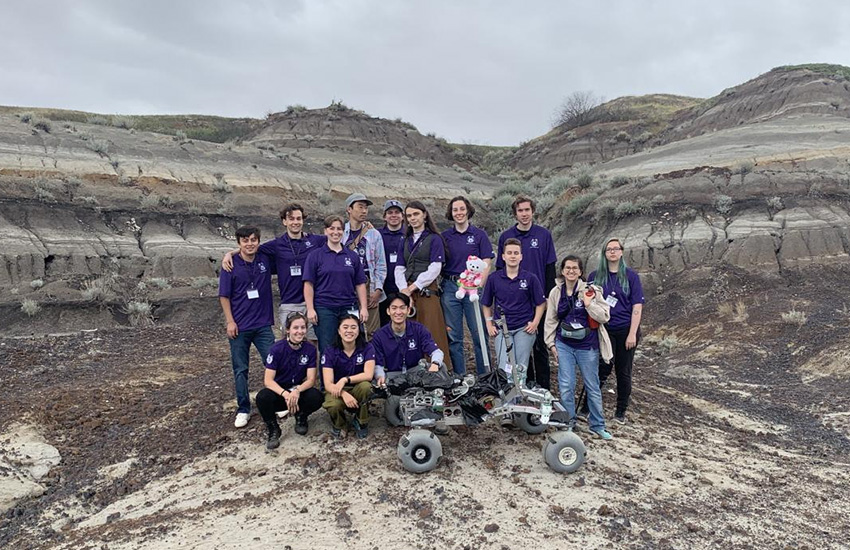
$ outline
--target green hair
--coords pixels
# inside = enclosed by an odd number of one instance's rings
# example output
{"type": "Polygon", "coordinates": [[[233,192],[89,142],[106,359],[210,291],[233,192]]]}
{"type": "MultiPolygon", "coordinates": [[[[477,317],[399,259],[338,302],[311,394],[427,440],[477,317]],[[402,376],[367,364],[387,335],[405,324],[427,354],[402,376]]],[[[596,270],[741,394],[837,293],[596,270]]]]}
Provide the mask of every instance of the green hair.
{"type": "MultiPolygon", "coordinates": [[[[618,238],[614,237],[608,239],[604,242],[600,252],[599,261],[594,278],[593,283],[599,286],[604,287],[608,282],[610,275],[608,267],[608,261],[606,255],[606,249],[610,242],[616,241],[623,249],[622,241],[618,238]]],[[[617,272],[617,278],[624,293],[628,294],[630,287],[626,272],[628,266],[624,257],[621,255],[617,272]]]]}

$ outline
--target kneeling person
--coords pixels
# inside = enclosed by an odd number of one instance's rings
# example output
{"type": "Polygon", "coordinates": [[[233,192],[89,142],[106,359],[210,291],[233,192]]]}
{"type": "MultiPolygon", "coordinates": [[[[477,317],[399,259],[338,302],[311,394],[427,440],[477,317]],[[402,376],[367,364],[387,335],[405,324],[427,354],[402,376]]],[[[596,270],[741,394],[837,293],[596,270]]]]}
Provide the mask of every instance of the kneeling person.
{"type": "Polygon", "coordinates": [[[364,335],[360,330],[360,321],[357,315],[346,313],[340,319],[335,342],[327,347],[322,354],[321,359],[324,386],[326,390],[323,406],[331,418],[333,425],[331,435],[338,439],[348,427],[348,423],[345,410],[349,410],[355,413],[351,424],[358,438],[363,439],[368,435],[368,399],[372,392],[371,383],[374,374],[375,352],[372,343],[366,343],[364,335]]]}
{"type": "Polygon", "coordinates": [[[268,428],[268,437],[267,448],[272,449],[279,447],[281,432],[276,415],[280,411],[287,411],[295,416],[295,432],[304,436],[308,429],[308,416],[320,408],[323,400],[321,392],[315,388],[317,373],[317,348],[305,340],[308,328],[306,315],[299,312],[291,312],[285,320],[286,338],[278,341],[272,347],[266,359],[266,368],[264,378],[265,387],[256,395],[256,405],[268,428]]]}
{"type": "Polygon", "coordinates": [[[444,367],[443,361],[444,355],[425,326],[415,321],[408,320],[411,298],[404,294],[397,294],[389,297],[387,311],[391,321],[378,330],[373,336],[372,344],[375,349],[375,379],[378,385],[384,385],[386,380],[419,366],[421,361],[426,358],[430,361],[428,370],[434,372],[444,367]]]}

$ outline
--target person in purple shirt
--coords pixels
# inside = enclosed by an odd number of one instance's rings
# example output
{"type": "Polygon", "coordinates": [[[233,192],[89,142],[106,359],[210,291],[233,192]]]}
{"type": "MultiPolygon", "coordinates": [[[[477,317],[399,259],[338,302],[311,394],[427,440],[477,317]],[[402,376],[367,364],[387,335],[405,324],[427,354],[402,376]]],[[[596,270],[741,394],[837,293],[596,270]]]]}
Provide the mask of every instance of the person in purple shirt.
{"type": "MultiPolygon", "coordinates": [[[[546,229],[534,223],[535,203],[529,197],[517,196],[512,205],[512,211],[517,221],[516,225],[503,232],[499,237],[496,266],[500,269],[505,266],[503,255],[505,243],[512,238],[520,241],[522,249],[522,268],[533,273],[543,285],[546,294],[555,286],[555,266],[557,259],[551,233],[546,229]]],[[[533,359],[528,372],[528,383],[534,382],[546,389],[550,389],[550,378],[549,355],[543,336],[543,331],[539,331],[533,349],[533,359]]]]}
{"type": "Polygon", "coordinates": [[[515,239],[509,239],[504,244],[503,260],[506,268],[492,273],[486,282],[481,301],[485,314],[487,328],[491,337],[495,337],[495,349],[500,366],[509,374],[507,351],[504,335],[495,325],[494,319],[505,315],[503,320],[512,338],[516,364],[527,366],[540,322],[544,313],[546,300],[542,286],[537,278],[532,272],[520,268],[522,253],[521,243],[515,239]]]}
{"type": "MultiPolygon", "coordinates": [[[[280,298],[279,317],[281,330],[285,330],[285,321],[290,312],[297,311],[306,314],[306,307],[303,291],[302,273],[307,254],[318,249],[327,242],[327,237],[303,232],[304,208],[295,202],[284,206],[280,213],[281,222],[285,229],[284,234],[260,245],[259,251],[271,257],[275,261],[280,298]]],[[[239,252],[227,252],[222,261],[222,268],[228,271],[232,269],[232,255],[239,252]]],[[[307,340],[316,341],[316,335],[313,326],[308,323],[307,340]]]]}
{"type": "Polygon", "coordinates": [[[280,445],[281,430],[277,418],[277,412],[284,411],[295,416],[295,432],[301,435],[306,435],[308,428],[308,416],[320,408],[323,401],[322,393],[316,388],[318,355],[316,347],[305,340],[307,332],[307,320],[305,315],[299,312],[291,312],[285,320],[285,338],[278,341],[271,348],[265,362],[264,388],[258,392],[255,400],[257,408],[266,423],[268,430],[267,449],[274,449],[280,445]]]}
{"type": "MultiPolygon", "coordinates": [[[[628,267],[623,257],[624,247],[622,240],[610,237],[604,244],[600,253],[598,270],[591,273],[588,279],[603,289],[603,295],[610,308],[610,320],[605,324],[613,349],[613,360],[610,364],[600,361],[599,366],[600,387],[604,384],[613,369],[616,373],[617,399],[614,420],[621,424],[626,422],[626,414],[632,388],[632,370],[635,351],[640,339],[640,324],[645,300],[640,279],[637,273],[628,267]]],[[[582,413],[587,409],[583,406],[582,413]]]]}
{"type": "Polygon", "coordinates": [[[251,408],[248,387],[248,375],[251,344],[257,349],[263,360],[274,342],[272,327],[274,320],[271,278],[274,266],[270,258],[258,251],[260,240],[260,230],[255,227],[239,227],[235,234],[241,251],[233,260],[233,269],[230,273],[222,269],[219,280],[219,297],[226,321],[226,331],[229,339],[237,402],[237,413],[234,425],[238,428],[246,426],[250,418],[251,408]]]}
{"type": "Polygon", "coordinates": [[[342,246],[343,224],[342,218],[338,216],[330,216],[325,219],[325,233],[328,239],[327,243],[318,250],[309,254],[306,259],[303,273],[304,293],[308,320],[317,327],[317,332],[319,351],[323,352],[332,341],[340,320],[347,313],[359,313],[361,321],[365,322],[368,318],[365,273],[357,253],[342,246]]]}
{"type": "Polygon", "coordinates": [[[322,406],[328,412],[333,426],[331,434],[334,438],[341,438],[349,426],[346,414],[347,410],[355,413],[351,422],[351,426],[359,439],[367,438],[369,417],[368,406],[368,399],[372,392],[371,382],[374,376],[375,358],[375,349],[371,343],[367,343],[360,329],[360,321],[355,314],[344,314],[340,319],[335,342],[323,351],[320,359],[325,390],[325,398],[322,406]]]}
{"type": "Polygon", "coordinates": [[[581,373],[590,413],[589,429],[602,440],[614,439],[606,429],[602,406],[602,399],[598,375],[598,367],[600,356],[600,337],[606,338],[604,326],[597,324],[606,322],[609,317],[609,306],[601,298],[594,300],[595,295],[602,292],[601,288],[590,286],[582,279],[583,263],[577,256],[569,255],[561,261],[561,275],[564,283],[557,284],[550,292],[546,314],[545,333],[546,342],[552,352],[558,367],[558,384],[561,403],[569,415],[571,427],[575,425],[576,409],[575,399],[576,367],[581,373]]]}
{"type": "Polygon", "coordinates": [[[404,217],[402,204],[399,200],[386,200],[383,208],[385,224],[379,231],[382,237],[387,265],[387,275],[384,285],[384,291],[388,298],[382,301],[379,306],[380,326],[386,325],[390,320],[387,310],[389,303],[389,296],[399,292],[395,279],[395,268],[398,264],[400,242],[404,239],[403,226],[404,217]]]}
{"type": "MultiPolygon", "coordinates": [[[[471,255],[479,257],[487,264],[482,285],[486,284],[486,279],[494,253],[487,233],[469,223],[475,212],[474,206],[464,196],[457,196],[449,202],[445,218],[454,223],[453,227],[442,232],[447,250],[447,259],[442,272],[442,291],[441,300],[448,333],[449,351],[454,371],[459,375],[465,374],[464,334],[463,322],[465,318],[472,340],[475,356],[477,373],[481,375],[487,373],[482,349],[482,344],[476,321],[475,308],[480,308],[479,304],[473,303],[467,295],[460,299],[456,297],[458,276],[466,269],[466,259],[471,255]]],[[[489,346],[485,339],[483,347],[489,346]]]]}
{"type": "Polygon", "coordinates": [[[375,349],[375,380],[378,385],[384,385],[385,381],[404,372],[418,367],[423,359],[427,357],[429,371],[436,371],[443,367],[444,354],[439,348],[425,326],[407,318],[411,302],[410,297],[400,293],[391,296],[388,311],[391,321],[376,332],[371,342],[375,349]]]}

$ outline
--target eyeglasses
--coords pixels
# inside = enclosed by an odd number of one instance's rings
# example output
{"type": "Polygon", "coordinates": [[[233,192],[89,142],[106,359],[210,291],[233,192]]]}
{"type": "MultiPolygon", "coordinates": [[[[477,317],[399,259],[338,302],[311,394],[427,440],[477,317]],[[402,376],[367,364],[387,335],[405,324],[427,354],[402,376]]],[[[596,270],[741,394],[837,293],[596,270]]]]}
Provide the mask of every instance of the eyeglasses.
{"type": "Polygon", "coordinates": [[[605,252],[612,252],[624,250],[620,247],[609,247],[605,249],[605,252]]]}

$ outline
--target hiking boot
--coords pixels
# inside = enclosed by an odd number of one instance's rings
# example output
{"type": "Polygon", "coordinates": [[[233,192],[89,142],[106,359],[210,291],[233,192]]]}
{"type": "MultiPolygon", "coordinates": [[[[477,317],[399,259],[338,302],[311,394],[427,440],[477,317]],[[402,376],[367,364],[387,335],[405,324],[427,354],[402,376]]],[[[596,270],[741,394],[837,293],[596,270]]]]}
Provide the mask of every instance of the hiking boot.
{"type": "Polygon", "coordinates": [[[603,428],[591,430],[591,431],[595,436],[603,440],[612,440],[613,436],[609,432],[603,428]]]}
{"type": "Polygon", "coordinates": [[[621,425],[627,424],[626,423],[626,418],[625,413],[618,413],[614,415],[614,420],[621,425]]]}
{"type": "Polygon", "coordinates": [[[344,432],[340,428],[332,427],[331,431],[330,432],[331,438],[335,440],[340,440],[344,438],[344,432]]]}
{"type": "Polygon", "coordinates": [[[359,420],[355,417],[352,421],[352,426],[358,439],[365,439],[368,435],[368,426],[360,424],[359,420]]]}
{"type": "Polygon", "coordinates": [[[250,413],[245,413],[239,412],[241,413],[237,413],[234,424],[235,428],[241,428],[245,427],[248,423],[250,419],[250,413]]]}
{"type": "Polygon", "coordinates": [[[308,419],[307,414],[299,413],[295,415],[295,432],[298,434],[303,436],[307,434],[308,430],[308,419]]]}
{"type": "Polygon", "coordinates": [[[281,434],[282,434],[281,429],[277,421],[273,420],[266,423],[268,430],[268,438],[266,446],[269,450],[275,449],[279,447],[281,434]]]}

